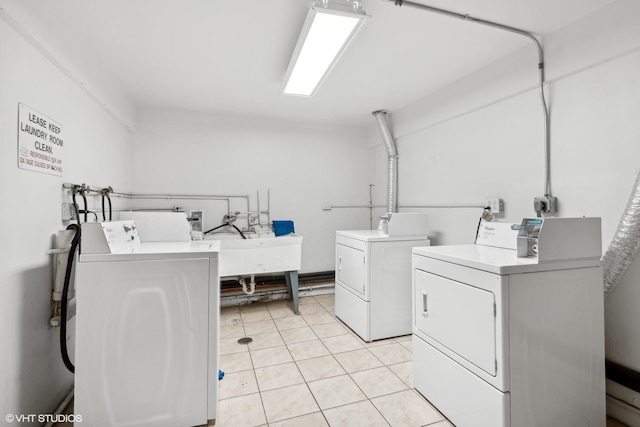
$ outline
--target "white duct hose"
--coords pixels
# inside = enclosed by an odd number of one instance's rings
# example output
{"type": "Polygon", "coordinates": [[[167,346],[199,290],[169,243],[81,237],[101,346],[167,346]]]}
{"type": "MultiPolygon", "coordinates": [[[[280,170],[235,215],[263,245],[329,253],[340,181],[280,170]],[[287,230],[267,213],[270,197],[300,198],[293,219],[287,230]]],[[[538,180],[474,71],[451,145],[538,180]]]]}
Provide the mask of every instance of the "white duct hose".
{"type": "Polygon", "coordinates": [[[640,248],[640,171],[636,179],[635,184],[625,210],[622,216],[615,234],[603,257],[604,271],[604,287],[605,299],[612,292],[624,275],[630,265],[634,260],[640,248]]]}
{"type": "Polygon", "coordinates": [[[376,119],[388,155],[387,166],[388,179],[387,180],[387,213],[397,212],[397,186],[398,174],[397,170],[398,162],[398,155],[395,141],[391,133],[387,119],[388,112],[385,110],[373,111],[372,114],[376,119]]]}

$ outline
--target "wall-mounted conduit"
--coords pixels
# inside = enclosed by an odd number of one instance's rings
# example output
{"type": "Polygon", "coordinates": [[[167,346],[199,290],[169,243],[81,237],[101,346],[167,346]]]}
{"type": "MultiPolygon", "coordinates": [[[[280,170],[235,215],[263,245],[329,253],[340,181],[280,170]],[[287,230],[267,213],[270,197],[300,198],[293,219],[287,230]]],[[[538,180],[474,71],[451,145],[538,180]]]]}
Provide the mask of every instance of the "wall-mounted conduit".
{"type": "Polygon", "coordinates": [[[485,20],[472,17],[467,14],[462,14],[409,1],[399,0],[383,0],[394,2],[396,6],[402,6],[404,5],[439,14],[458,19],[498,29],[529,38],[535,45],[537,49],[538,55],[539,85],[540,98],[544,115],[544,193],[545,197],[551,198],[550,154],[550,118],[544,92],[544,84],[545,80],[544,69],[544,58],[543,49],[540,42],[532,33],[513,27],[485,20]]]}
{"type": "MultiPolygon", "coordinates": [[[[479,203],[461,203],[459,204],[397,204],[397,208],[444,208],[448,209],[453,208],[485,208],[487,204],[479,203]]],[[[342,208],[372,208],[385,208],[389,205],[375,204],[371,205],[367,204],[357,205],[359,204],[349,205],[337,205],[331,204],[331,209],[342,208]]]]}
{"type": "MultiPolygon", "coordinates": [[[[604,271],[604,292],[606,298],[612,292],[624,275],[630,265],[635,259],[640,248],[640,172],[639,172],[632,192],[613,239],[603,257],[604,271]]],[[[550,118],[544,92],[545,77],[544,72],[544,56],[542,47],[538,39],[531,33],[512,27],[434,7],[402,0],[384,0],[394,2],[396,6],[405,5],[462,20],[491,27],[527,37],[534,42],[538,52],[539,86],[540,97],[544,115],[544,144],[545,178],[544,193],[545,197],[551,197],[550,158],[550,118]]]]}

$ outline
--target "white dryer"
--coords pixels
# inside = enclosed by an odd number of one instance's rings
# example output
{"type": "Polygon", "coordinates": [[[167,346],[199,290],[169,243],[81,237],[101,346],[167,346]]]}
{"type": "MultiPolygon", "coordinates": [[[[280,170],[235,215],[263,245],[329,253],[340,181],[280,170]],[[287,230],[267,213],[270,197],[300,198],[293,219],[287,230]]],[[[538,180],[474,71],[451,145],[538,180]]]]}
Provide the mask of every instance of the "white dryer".
{"type": "Polygon", "coordinates": [[[76,296],[77,300],[75,370],[75,413],[83,416],[82,424],[89,426],[179,426],[212,425],[216,418],[218,389],[218,325],[219,311],[218,248],[215,242],[137,242],[132,220],[98,224],[82,224],[81,251],[76,269],[76,296]],[[105,241],[105,235],[112,231],[112,242],[105,241]]]}
{"type": "Polygon", "coordinates": [[[604,327],[600,224],[599,218],[548,218],[524,220],[505,245],[491,246],[499,235],[504,238],[505,233],[498,230],[501,226],[491,223],[477,241],[482,244],[414,248],[412,258],[414,387],[458,427],[532,427],[536,426],[591,427],[605,425],[604,327]],[[541,253],[538,260],[538,249],[563,247],[553,261],[541,253]],[[532,251],[517,257],[517,239],[532,251]]]}
{"type": "Polygon", "coordinates": [[[376,230],[336,231],[336,271],[335,294],[335,315],[364,340],[369,341],[410,334],[412,330],[411,316],[411,250],[413,246],[429,245],[429,239],[424,235],[408,235],[392,236],[376,230]]]}

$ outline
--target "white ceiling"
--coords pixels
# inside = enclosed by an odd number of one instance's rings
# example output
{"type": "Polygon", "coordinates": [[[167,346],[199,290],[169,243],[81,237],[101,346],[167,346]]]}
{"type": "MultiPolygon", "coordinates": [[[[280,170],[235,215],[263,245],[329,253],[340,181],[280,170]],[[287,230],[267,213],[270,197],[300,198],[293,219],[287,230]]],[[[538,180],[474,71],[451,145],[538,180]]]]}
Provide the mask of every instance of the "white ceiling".
{"type": "MultiPolygon", "coordinates": [[[[240,1],[226,0],[2,0],[4,6],[20,1],[44,32],[64,45],[83,54],[84,60],[101,69],[121,85],[137,107],[184,110],[323,123],[363,125],[371,121],[370,112],[379,109],[396,110],[446,86],[477,69],[531,42],[524,37],[405,6],[399,7],[386,0],[363,0],[363,8],[371,17],[313,98],[288,97],[280,94],[282,80],[311,0],[240,1]]],[[[424,4],[523,29],[543,36],[607,4],[610,0],[418,0],[424,4]]],[[[532,67],[536,65],[537,57],[532,46],[532,67]]]]}

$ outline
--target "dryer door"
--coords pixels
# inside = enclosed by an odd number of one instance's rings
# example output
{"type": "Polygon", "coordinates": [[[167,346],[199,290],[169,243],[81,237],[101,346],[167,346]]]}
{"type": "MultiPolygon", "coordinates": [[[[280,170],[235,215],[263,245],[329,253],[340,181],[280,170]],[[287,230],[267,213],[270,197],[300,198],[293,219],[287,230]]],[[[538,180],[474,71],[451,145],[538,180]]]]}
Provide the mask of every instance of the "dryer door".
{"type": "Polygon", "coordinates": [[[414,316],[416,329],[451,351],[457,354],[490,375],[496,376],[496,334],[495,295],[489,291],[417,269],[414,273],[414,316]]]}
{"type": "Polygon", "coordinates": [[[338,243],[336,246],[336,279],[366,301],[370,300],[366,291],[366,262],[365,251],[338,243]]]}

